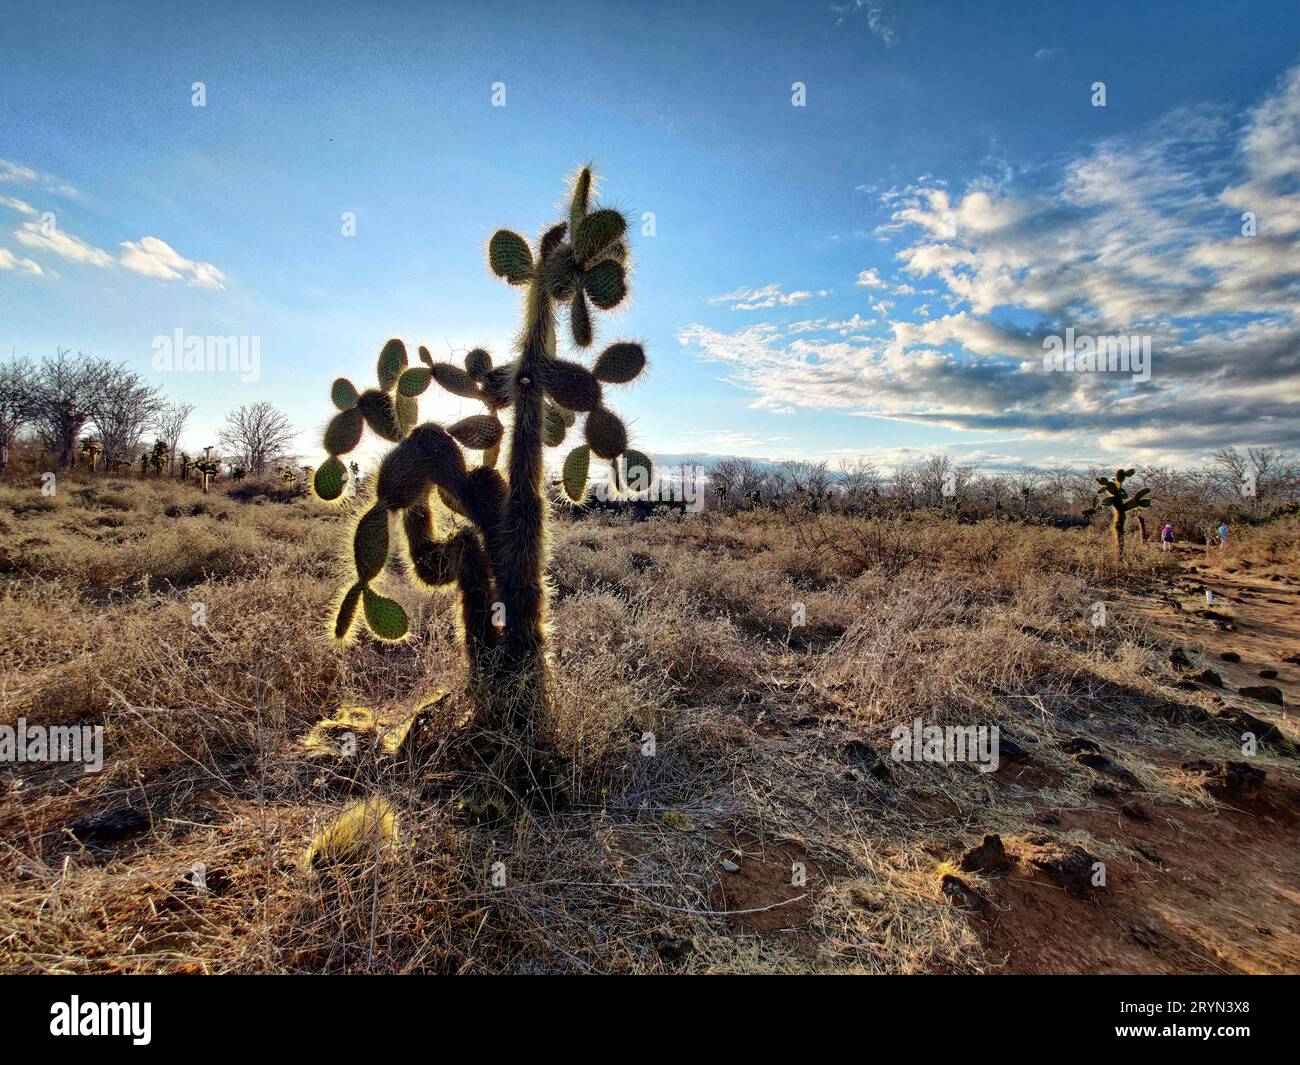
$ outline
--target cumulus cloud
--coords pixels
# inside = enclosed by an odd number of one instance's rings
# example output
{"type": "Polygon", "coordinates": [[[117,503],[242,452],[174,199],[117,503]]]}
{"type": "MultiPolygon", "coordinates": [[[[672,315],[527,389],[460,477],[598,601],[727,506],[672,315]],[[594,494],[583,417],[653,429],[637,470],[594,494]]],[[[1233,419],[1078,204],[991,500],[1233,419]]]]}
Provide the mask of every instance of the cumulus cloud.
{"type": "MultiPolygon", "coordinates": [[[[902,243],[897,258],[909,291],[921,286],[948,306],[932,317],[928,306],[891,320],[891,301],[874,299],[888,338],[833,338],[832,319],[723,332],[692,324],[677,334],[684,347],[698,357],[727,365],[732,383],[757,394],[764,409],[779,404],[865,414],[969,431],[1017,432],[1029,438],[1167,455],[1235,443],[1295,446],[1300,438],[1300,73],[1290,71],[1256,107],[1235,119],[1209,107],[1183,109],[1128,140],[1113,139],[1094,145],[1027,190],[981,184],[953,193],[942,180],[926,179],[881,194],[888,218],[878,232],[902,243]],[[1118,374],[1044,372],[1044,339],[1068,328],[1090,336],[1139,335],[1151,338],[1152,372],[1149,382],[1118,374]]],[[[858,284],[872,291],[890,288],[877,269],[861,272],[858,284]]]]}
{"type": "Polygon", "coordinates": [[[165,242],[156,237],[146,236],[135,242],[127,241],[121,243],[122,250],[119,261],[123,267],[139,274],[164,280],[179,280],[183,278],[193,287],[224,289],[225,276],[214,264],[186,259],[165,242]]]}

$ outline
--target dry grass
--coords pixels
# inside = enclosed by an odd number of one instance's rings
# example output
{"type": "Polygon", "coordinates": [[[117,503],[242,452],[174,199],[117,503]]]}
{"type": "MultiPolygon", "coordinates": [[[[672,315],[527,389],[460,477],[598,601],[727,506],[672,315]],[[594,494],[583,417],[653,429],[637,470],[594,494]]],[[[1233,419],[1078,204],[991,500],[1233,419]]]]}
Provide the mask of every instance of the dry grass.
{"type": "MultiPolygon", "coordinates": [[[[1178,696],[1158,639],[1125,613],[1120,592],[1163,578],[1171,565],[1150,550],[1115,568],[1092,532],[828,517],[799,527],[761,512],[627,524],[610,518],[558,524],[553,554],[556,742],[568,768],[569,805],[561,812],[484,820],[472,785],[399,778],[372,756],[431,691],[449,689],[448,724],[463,709],[451,598],[413,595],[413,638],[395,647],[362,640],[340,651],[326,637],[345,513],[249,484],[203,497],[191,484],[66,478],[52,500],[25,484],[0,485],[0,685],[6,722],[103,724],[108,758],[99,775],[64,766],[5,766],[0,823],[0,967],[8,971],[652,972],[657,971],[980,971],[989,966],[969,921],[940,894],[936,849],[982,831],[1018,832],[1045,806],[1089,807],[1094,776],[1055,747],[1068,735],[1099,733],[1154,797],[1212,805],[1185,775],[1145,756],[1154,734],[1191,757],[1230,757],[1232,745],[1212,730],[1172,725],[1163,713],[1178,696]],[[1000,784],[967,765],[896,765],[887,783],[864,770],[856,742],[886,753],[889,729],[918,717],[999,724],[1034,753],[1046,776],[1036,789],[1000,784]],[[351,848],[352,863],[304,872],[301,858],[314,837],[322,847],[342,810],[367,829],[367,795],[385,803],[379,824],[392,846],[351,848]],[[130,807],[147,815],[142,831],[113,843],[83,844],[68,830],[77,818],[130,807]],[[361,757],[333,758],[331,725],[302,740],[324,718],[364,733],[361,757]],[[728,855],[772,875],[739,890],[721,865],[728,855]],[[799,892],[785,890],[792,856],[817,871],[799,892]],[[1087,611],[1097,600],[1113,603],[1112,623],[1094,630],[1087,611]],[[374,723],[337,718],[348,706],[368,707],[374,723]],[[201,863],[209,890],[192,884],[201,863]]],[[[1233,549],[1293,558],[1293,530],[1254,530],[1233,549]]]]}

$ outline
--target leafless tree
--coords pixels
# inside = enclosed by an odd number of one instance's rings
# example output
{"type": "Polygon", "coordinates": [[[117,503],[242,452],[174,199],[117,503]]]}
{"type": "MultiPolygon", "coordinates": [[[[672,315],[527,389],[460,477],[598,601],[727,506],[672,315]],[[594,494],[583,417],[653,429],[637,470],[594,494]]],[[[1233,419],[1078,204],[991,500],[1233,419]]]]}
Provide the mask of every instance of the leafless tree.
{"type": "Polygon", "coordinates": [[[140,375],[121,364],[101,364],[101,375],[98,387],[84,405],[99,434],[105,468],[111,469],[117,459],[134,459],[146,430],[165,404],[161,392],[140,375]]]}
{"type": "Polygon", "coordinates": [[[194,410],[193,404],[172,402],[165,405],[154,418],[153,428],[159,438],[167,445],[169,472],[174,466],[179,442],[190,416],[194,410]]]}
{"type": "Polygon", "coordinates": [[[709,481],[712,492],[723,502],[738,504],[748,499],[753,492],[761,492],[770,478],[754,460],[747,458],[725,458],[717,461],[709,468],[709,481]]]}
{"type": "Polygon", "coordinates": [[[241,406],[227,415],[226,424],[221,434],[221,441],[227,451],[227,461],[242,466],[253,476],[259,476],[278,461],[291,456],[296,433],[285,414],[266,401],[241,406]]]}
{"type": "Polygon", "coordinates": [[[11,360],[0,365],[0,475],[4,472],[8,463],[9,451],[19,431],[36,417],[39,407],[39,399],[36,368],[29,358],[20,359],[15,356],[11,360]]]}
{"type": "Polygon", "coordinates": [[[840,493],[844,506],[850,509],[858,509],[866,505],[880,489],[881,477],[878,469],[873,463],[861,458],[851,459],[841,458],[838,466],[840,493]]]}
{"type": "Polygon", "coordinates": [[[47,448],[59,454],[59,465],[65,469],[75,463],[77,441],[90,416],[90,411],[103,385],[108,364],[80,353],[74,358],[68,349],[59,348],[55,355],[46,357],[37,371],[38,407],[35,421],[47,448]]]}

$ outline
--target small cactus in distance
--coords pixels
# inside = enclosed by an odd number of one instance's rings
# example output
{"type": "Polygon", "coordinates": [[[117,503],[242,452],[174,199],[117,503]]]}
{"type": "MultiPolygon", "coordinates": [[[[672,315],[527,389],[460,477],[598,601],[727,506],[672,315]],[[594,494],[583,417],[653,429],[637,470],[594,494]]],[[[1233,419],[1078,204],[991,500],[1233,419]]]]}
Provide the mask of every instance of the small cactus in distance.
{"type": "Polygon", "coordinates": [[[220,473],[220,461],[209,458],[193,461],[191,468],[202,477],[202,490],[206,495],[209,491],[211,480],[220,473]]]}
{"type": "Polygon", "coordinates": [[[590,367],[558,355],[556,339],[556,309],[565,308],[573,347],[585,350],[594,340],[593,310],[612,311],[627,298],[627,221],[618,210],[591,207],[592,172],[584,167],[573,181],[568,219],[550,226],[534,245],[510,230],[498,230],[487,244],[488,267],[498,278],[523,290],[523,322],[512,357],[498,365],[481,347],[469,351],[461,365],[435,361],[424,346],[412,366],[403,340],[389,339],[378,356],[377,387],[359,390],[345,377],[335,380],[330,395],[337,410],[323,435],[328,458],[314,471],[313,488],[322,500],[341,499],[350,473],[341,458],[358,446],[365,428],[393,444],[374,477],[374,500],[353,528],[355,579],[342,595],[332,631],[345,640],[361,620],[381,640],[401,640],[409,630],[404,607],[372,587],[387,562],[394,525],[403,543],[410,570],[421,585],[456,587],[476,732],[493,750],[477,752],[506,787],[525,786],[545,746],[541,727],[551,699],[546,641],[547,588],[544,580],[548,512],[543,490],[544,448],[561,446],[583,416],[582,441],[562,462],[564,492],[575,503],[585,498],[592,456],[627,467],[628,480],[650,482],[650,459],[629,449],[626,425],[606,404],[606,387],[632,382],[646,365],[641,344],[622,340],[607,346],[590,367]],[[418,420],[418,398],[431,385],[483,404],[484,411],[446,426],[418,420]],[[481,453],[479,464],[467,460],[466,452],[481,453]],[[508,430],[500,418],[508,410],[512,415],[508,430]]]}
{"type": "Polygon", "coordinates": [[[1097,477],[1099,488],[1097,494],[1100,504],[1111,507],[1112,517],[1112,535],[1117,558],[1123,559],[1127,517],[1130,512],[1150,508],[1149,488],[1141,489],[1131,497],[1123,486],[1125,480],[1135,474],[1135,469],[1117,469],[1113,478],[1097,477]]]}
{"type": "Polygon", "coordinates": [[[99,438],[88,435],[81,440],[80,445],[80,451],[89,458],[90,462],[91,471],[94,472],[98,458],[103,449],[99,438]]]}

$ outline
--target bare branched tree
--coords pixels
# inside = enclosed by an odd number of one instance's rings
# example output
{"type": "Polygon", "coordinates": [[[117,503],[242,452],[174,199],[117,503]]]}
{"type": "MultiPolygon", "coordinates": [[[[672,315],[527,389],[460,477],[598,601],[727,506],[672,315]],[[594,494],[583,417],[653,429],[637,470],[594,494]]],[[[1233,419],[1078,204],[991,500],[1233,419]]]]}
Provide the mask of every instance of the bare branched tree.
{"type": "Polygon", "coordinates": [[[84,405],[99,434],[105,468],[112,470],[114,461],[134,459],[145,433],[163,407],[165,402],[159,389],[151,385],[139,374],[120,364],[103,363],[101,367],[99,386],[84,405]]]}
{"type": "Polygon", "coordinates": [[[108,364],[80,353],[74,358],[68,349],[59,348],[55,355],[46,357],[37,371],[38,406],[36,420],[40,434],[47,448],[59,454],[59,466],[66,468],[74,465],[78,439],[90,416],[90,411],[103,385],[108,364]]]}
{"type": "Polygon", "coordinates": [[[291,450],[296,438],[296,432],[285,414],[266,401],[243,405],[228,414],[225,426],[221,434],[221,441],[227,453],[226,459],[233,464],[243,466],[248,473],[255,476],[261,475],[279,461],[292,456],[291,450]]]}
{"type": "Polygon", "coordinates": [[[154,418],[153,427],[154,431],[167,447],[167,465],[170,472],[174,466],[179,442],[190,416],[195,409],[192,404],[173,402],[165,405],[154,418]]]}
{"type": "Polygon", "coordinates": [[[20,359],[16,357],[0,365],[0,475],[4,472],[8,463],[9,451],[19,431],[36,417],[39,407],[39,399],[36,368],[30,359],[20,359]]]}

